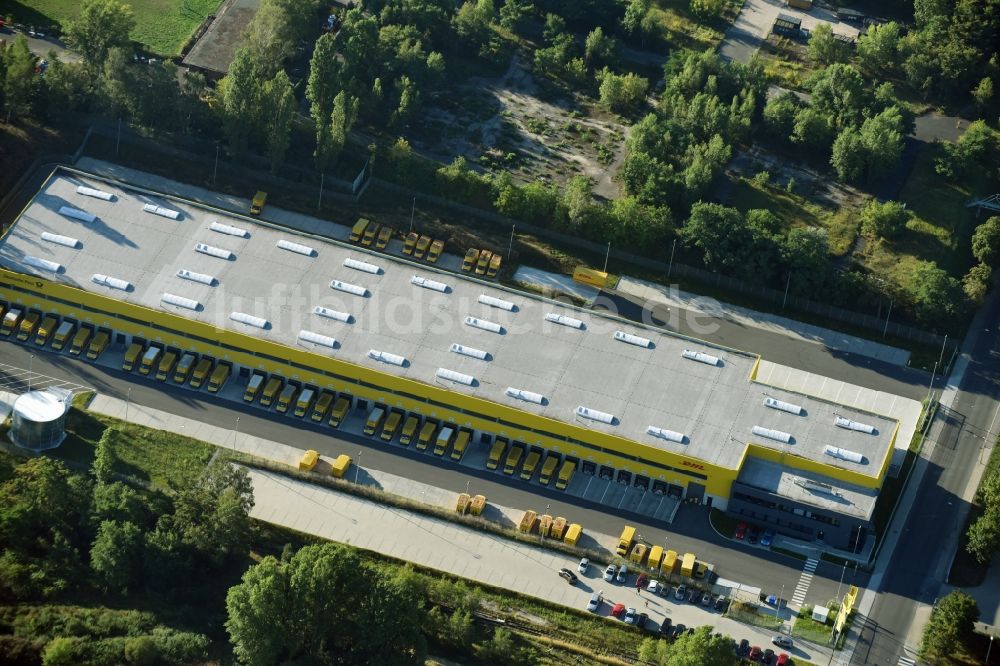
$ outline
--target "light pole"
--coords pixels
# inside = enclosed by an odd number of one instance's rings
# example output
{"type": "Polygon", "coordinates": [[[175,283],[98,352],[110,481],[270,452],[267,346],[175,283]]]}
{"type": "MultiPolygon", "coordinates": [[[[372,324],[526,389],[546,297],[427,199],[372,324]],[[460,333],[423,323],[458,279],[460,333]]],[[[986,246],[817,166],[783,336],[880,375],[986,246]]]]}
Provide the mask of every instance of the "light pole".
{"type": "Polygon", "coordinates": [[[128,423],[128,413],[130,404],[131,388],[130,386],[127,391],[126,404],[125,411],[125,415],[124,419],[126,424],[128,423]]]}
{"type": "Polygon", "coordinates": [[[603,272],[607,273],[607,267],[610,253],[611,244],[610,240],[607,244],[607,248],[605,260],[604,265],[604,270],[603,272]]]}
{"type": "Polygon", "coordinates": [[[469,494],[471,480],[467,480],[466,485],[466,494],[469,494]]]}
{"type": "Polygon", "coordinates": [[[986,658],[984,663],[988,665],[989,663],[989,659],[992,646],[993,638],[994,638],[992,634],[991,634],[989,638],[990,638],[990,642],[989,644],[987,653],[986,658]]]}
{"type": "Polygon", "coordinates": [[[512,251],[512,246],[516,225],[512,225],[512,228],[509,243],[507,255],[507,259],[506,260],[509,265],[510,262],[510,258],[512,251]]]}
{"type": "Polygon", "coordinates": [[[411,214],[409,228],[409,232],[413,231],[416,197],[413,197],[411,208],[411,214]]]}
{"type": "Polygon", "coordinates": [[[239,424],[240,418],[238,415],[235,420],[234,444],[233,449],[238,451],[238,446],[239,424]]]}
{"type": "Polygon", "coordinates": [[[838,590],[836,596],[836,600],[837,598],[839,604],[840,597],[841,587],[846,571],[847,560],[844,560],[843,568],[842,570],[842,574],[840,578],[840,582],[838,584],[838,590]]]}
{"type": "Polygon", "coordinates": [[[668,267],[667,278],[669,279],[671,275],[672,271],[672,267],[676,246],[677,240],[676,237],[673,241],[672,246],[668,267]]]}
{"type": "Polygon", "coordinates": [[[775,617],[778,618],[779,616],[781,604],[783,596],[784,584],[781,587],[781,591],[778,599],[776,605],[775,617]]]}
{"type": "Polygon", "coordinates": [[[31,383],[33,371],[33,362],[35,355],[31,353],[29,360],[28,384],[28,390],[29,394],[31,391],[31,383]]]}
{"type": "Polygon", "coordinates": [[[220,149],[220,145],[217,141],[216,146],[215,159],[213,171],[213,178],[212,180],[213,184],[216,182],[218,165],[220,149]]]}
{"type": "Polygon", "coordinates": [[[355,481],[356,485],[359,483],[360,463],[363,452],[359,450],[358,455],[358,461],[356,465],[356,477],[355,481]]]}

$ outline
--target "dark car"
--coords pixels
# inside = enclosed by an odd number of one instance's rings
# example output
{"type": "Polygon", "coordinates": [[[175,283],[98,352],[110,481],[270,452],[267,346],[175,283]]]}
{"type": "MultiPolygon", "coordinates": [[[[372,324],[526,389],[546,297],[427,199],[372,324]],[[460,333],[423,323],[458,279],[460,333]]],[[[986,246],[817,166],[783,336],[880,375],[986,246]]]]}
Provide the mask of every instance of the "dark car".
{"type": "Polygon", "coordinates": [[[750,661],[756,662],[760,662],[762,658],[762,649],[758,646],[753,646],[750,650],[748,657],[750,661]]]}
{"type": "Polygon", "coordinates": [[[750,648],[750,642],[746,639],[742,639],[739,644],[737,650],[737,654],[741,656],[748,655],[750,648]]]}
{"type": "Polygon", "coordinates": [[[697,604],[700,598],[701,594],[699,590],[695,589],[691,589],[688,595],[688,601],[691,603],[697,604]]]}
{"type": "Polygon", "coordinates": [[[659,627],[659,633],[664,636],[669,636],[672,631],[672,618],[665,618],[662,622],[659,627]]]}
{"type": "Polygon", "coordinates": [[[675,626],[674,633],[674,637],[678,637],[682,635],[687,629],[686,625],[680,623],[675,626]]]}
{"type": "Polygon", "coordinates": [[[720,595],[715,602],[715,610],[718,612],[724,612],[728,607],[728,601],[727,597],[720,595]]]}
{"type": "Polygon", "coordinates": [[[558,573],[559,576],[563,578],[571,585],[575,585],[578,581],[578,577],[573,572],[566,568],[561,568],[558,573]]]}
{"type": "Polygon", "coordinates": [[[754,526],[751,526],[748,531],[747,536],[747,541],[752,545],[757,543],[759,539],[760,533],[760,529],[754,526]]]}
{"type": "Polygon", "coordinates": [[[711,594],[705,591],[701,598],[701,605],[708,607],[713,604],[714,600],[711,594]]]}
{"type": "Polygon", "coordinates": [[[770,529],[766,529],[761,536],[760,543],[762,546],[769,547],[771,546],[775,535],[774,530],[770,529]]]}
{"type": "Polygon", "coordinates": [[[641,629],[645,629],[647,625],[648,621],[648,613],[640,613],[636,618],[634,623],[637,628],[641,629]]]}
{"type": "Polygon", "coordinates": [[[747,532],[748,526],[746,522],[739,522],[735,530],[734,537],[737,540],[744,540],[747,532]]]}
{"type": "Polygon", "coordinates": [[[772,665],[774,662],[776,657],[774,651],[769,648],[764,651],[763,658],[763,663],[767,665],[772,665]]]}

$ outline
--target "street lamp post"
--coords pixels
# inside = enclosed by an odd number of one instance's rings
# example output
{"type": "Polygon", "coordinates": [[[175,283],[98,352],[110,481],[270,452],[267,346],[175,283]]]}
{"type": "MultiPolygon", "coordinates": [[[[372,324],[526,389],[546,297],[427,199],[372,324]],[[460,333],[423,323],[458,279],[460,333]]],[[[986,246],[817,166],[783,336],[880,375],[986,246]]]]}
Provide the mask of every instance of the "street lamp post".
{"type": "Polygon", "coordinates": [[[130,386],[127,391],[126,403],[125,410],[125,415],[124,419],[126,424],[128,423],[128,413],[130,404],[131,388],[130,386]]]}
{"type": "Polygon", "coordinates": [[[33,362],[35,355],[31,353],[29,360],[28,384],[28,392],[32,391],[31,390],[31,384],[33,372],[33,362]]]}
{"type": "Polygon", "coordinates": [[[512,225],[512,228],[509,243],[506,261],[509,265],[512,251],[512,247],[516,225],[512,225]]]}
{"type": "Polygon", "coordinates": [[[358,455],[358,461],[356,465],[356,477],[355,481],[356,485],[359,483],[360,463],[363,452],[359,450],[358,455]]]}
{"type": "Polygon", "coordinates": [[[413,197],[411,208],[411,214],[409,227],[409,231],[412,232],[414,223],[415,207],[416,197],[413,197]]]}
{"type": "Polygon", "coordinates": [[[466,485],[466,494],[469,494],[471,480],[467,480],[466,485]]]}
{"type": "Polygon", "coordinates": [[[990,654],[994,637],[993,637],[992,633],[989,638],[990,638],[990,642],[989,644],[987,653],[986,658],[984,663],[988,665],[989,663],[990,654]]]}
{"type": "Polygon", "coordinates": [[[607,271],[607,267],[610,253],[611,244],[610,240],[607,244],[607,248],[605,260],[604,265],[604,270],[605,274],[607,271]]]}
{"type": "Polygon", "coordinates": [[[838,586],[838,590],[835,598],[839,601],[840,597],[841,587],[846,571],[847,560],[845,560],[843,565],[842,574],[839,581],[838,586]]]}
{"type": "Polygon", "coordinates": [[[775,614],[775,618],[779,618],[780,611],[783,595],[784,585],[781,586],[781,591],[777,600],[775,614]]]}
{"type": "Polygon", "coordinates": [[[238,444],[239,426],[240,418],[238,415],[235,420],[234,444],[234,450],[238,450],[238,444]]]}

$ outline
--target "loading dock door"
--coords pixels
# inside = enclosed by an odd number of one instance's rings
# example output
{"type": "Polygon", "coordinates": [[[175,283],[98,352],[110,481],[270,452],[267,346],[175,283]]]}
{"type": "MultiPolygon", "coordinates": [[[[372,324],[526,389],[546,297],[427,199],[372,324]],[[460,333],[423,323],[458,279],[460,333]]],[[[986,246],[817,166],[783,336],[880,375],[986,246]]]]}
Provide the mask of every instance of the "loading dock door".
{"type": "Polygon", "coordinates": [[[705,485],[694,483],[693,482],[688,484],[687,489],[687,497],[689,501],[701,503],[705,494],[705,485]]]}

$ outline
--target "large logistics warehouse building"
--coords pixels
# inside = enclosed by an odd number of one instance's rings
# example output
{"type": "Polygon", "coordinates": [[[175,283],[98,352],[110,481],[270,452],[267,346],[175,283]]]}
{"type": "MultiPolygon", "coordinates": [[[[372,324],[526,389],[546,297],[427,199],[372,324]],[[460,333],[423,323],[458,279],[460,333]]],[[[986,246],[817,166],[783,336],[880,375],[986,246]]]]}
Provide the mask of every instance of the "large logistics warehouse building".
{"type": "Polygon", "coordinates": [[[230,382],[245,382],[256,371],[348,397],[359,411],[381,406],[473,431],[473,446],[489,446],[498,436],[558,459],[567,484],[584,475],[598,475],[726,509],[806,539],[821,539],[838,548],[859,548],[864,541],[879,488],[913,434],[919,414],[919,403],[780,367],[752,355],[500,287],[493,284],[68,169],[57,169],[0,241],[0,296],[7,311],[32,312],[108,332],[112,347],[139,341],[182,353],[191,352],[232,368],[230,382]]]}

